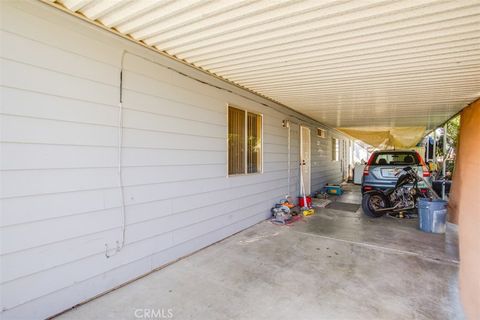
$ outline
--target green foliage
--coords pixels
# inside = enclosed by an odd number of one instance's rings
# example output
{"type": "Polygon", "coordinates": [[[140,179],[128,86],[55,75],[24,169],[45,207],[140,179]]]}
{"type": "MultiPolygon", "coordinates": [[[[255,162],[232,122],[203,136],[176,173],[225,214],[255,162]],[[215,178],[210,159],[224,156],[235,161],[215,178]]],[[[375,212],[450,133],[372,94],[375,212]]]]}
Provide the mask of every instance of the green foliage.
{"type": "Polygon", "coordinates": [[[447,137],[452,140],[448,143],[455,148],[455,150],[458,144],[458,140],[460,125],[460,114],[450,120],[447,124],[447,137]]]}
{"type": "MultiPolygon", "coordinates": [[[[447,122],[447,151],[452,148],[455,155],[456,149],[458,144],[458,140],[460,125],[460,115],[458,115],[453,118],[447,122]]],[[[436,155],[442,157],[443,157],[443,134],[438,136],[437,137],[437,142],[436,155]]]]}
{"type": "MultiPolygon", "coordinates": [[[[447,176],[449,171],[451,174],[455,168],[455,160],[457,152],[459,134],[460,126],[460,114],[451,119],[447,123],[447,153],[448,151],[447,157],[449,160],[447,161],[446,168],[447,176]]],[[[436,155],[439,157],[443,157],[443,134],[437,137],[437,144],[436,155]]]]}

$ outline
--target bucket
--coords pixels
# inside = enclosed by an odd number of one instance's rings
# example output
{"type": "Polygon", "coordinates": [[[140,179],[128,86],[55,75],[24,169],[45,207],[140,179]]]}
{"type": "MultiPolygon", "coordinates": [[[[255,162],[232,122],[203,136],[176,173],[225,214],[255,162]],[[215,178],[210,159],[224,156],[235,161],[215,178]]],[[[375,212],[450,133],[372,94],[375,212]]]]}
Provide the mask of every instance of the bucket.
{"type": "Polygon", "coordinates": [[[299,207],[309,207],[309,209],[312,205],[312,200],[310,196],[307,196],[306,199],[307,204],[305,206],[304,199],[303,197],[298,197],[299,203],[299,207]]]}
{"type": "Polygon", "coordinates": [[[419,229],[425,232],[436,233],[445,233],[446,228],[447,208],[447,201],[442,200],[438,199],[431,200],[423,198],[418,198],[419,229]]]}

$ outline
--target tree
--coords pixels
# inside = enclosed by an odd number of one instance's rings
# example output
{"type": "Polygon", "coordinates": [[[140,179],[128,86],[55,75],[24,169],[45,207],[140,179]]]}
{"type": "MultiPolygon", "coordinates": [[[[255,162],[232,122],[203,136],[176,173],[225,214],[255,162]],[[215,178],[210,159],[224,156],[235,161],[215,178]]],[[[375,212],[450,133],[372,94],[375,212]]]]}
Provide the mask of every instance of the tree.
{"type": "MultiPolygon", "coordinates": [[[[457,151],[459,133],[460,127],[460,114],[450,119],[447,123],[447,164],[446,171],[452,173],[454,169],[455,165],[456,149],[457,151]]],[[[437,157],[444,158],[443,149],[443,134],[437,136],[437,144],[436,153],[437,157]]]]}

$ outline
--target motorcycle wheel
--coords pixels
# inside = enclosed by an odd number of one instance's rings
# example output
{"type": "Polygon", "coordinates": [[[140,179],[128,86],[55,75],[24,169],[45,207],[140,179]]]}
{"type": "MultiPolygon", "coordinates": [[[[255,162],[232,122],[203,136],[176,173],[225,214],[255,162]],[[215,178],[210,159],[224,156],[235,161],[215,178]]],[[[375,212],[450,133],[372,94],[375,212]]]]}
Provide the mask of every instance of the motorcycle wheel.
{"type": "Polygon", "coordinates": [[[388,205],[388,201],[386,197],[383,193],[379,192],[374,192],[372,193],[367,193],[363,195],[362,202],[362,207],[363,211],[366,215],[370,217],[377,218],[382,216],[387,212],[377,212],[378,209],[386,208],[388,205]]]}

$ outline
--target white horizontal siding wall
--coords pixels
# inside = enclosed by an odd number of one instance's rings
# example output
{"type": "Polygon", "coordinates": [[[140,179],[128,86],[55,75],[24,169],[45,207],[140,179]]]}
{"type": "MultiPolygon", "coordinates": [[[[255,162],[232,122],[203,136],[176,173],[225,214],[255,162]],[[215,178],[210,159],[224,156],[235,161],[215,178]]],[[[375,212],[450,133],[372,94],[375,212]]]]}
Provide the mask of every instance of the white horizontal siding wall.
{"type": "Polygon", "coordinates": [[[45,318],[250,226],[268,217],[271,205],[287,193],[287,129],[282,128],[282,120],[291,119],[291,194],[298,195],[299,124],[311,126],[312,132],[312,190],[320,189],[327,182],[339,182],[341,178],[340,164],[331,160],[330,134],[325,140],[316,136],[317,123],[294,112],[78,20],[42,3],[2,2],[1,95],[1,305],[3,317],[15,319],[45,318]],[[227,178],[227,102],[264,114],[264,174],[227,178]],[[123,151],[122,159],[126,220],[126,247],[110,258],[105,258],[105,244],[112,249],[121,238],[122,202],[118,174],[119,73],[124,50],[123,151]],[[221,89],[194,80],[171,69],[212,84],[221,89]]]}
{"type": "MultiPolygon", "coordinates": [[[[342,179],[342,172],[341,161],[332,161],[332,138],[338,139],[341,141],[346,141],[346,137],[343,136],[334,131],[327,131],[325,138],[322,138],[317,135],[315,130],[312,137],[312,189],[313,191],[321,189],[328,183],[339,183],[342,179]]],[[[340,148],[340,157],[342,157],[342,151],[340,148]]],[[[340,147],[343,145],[340,142],[340,147]]]]}

